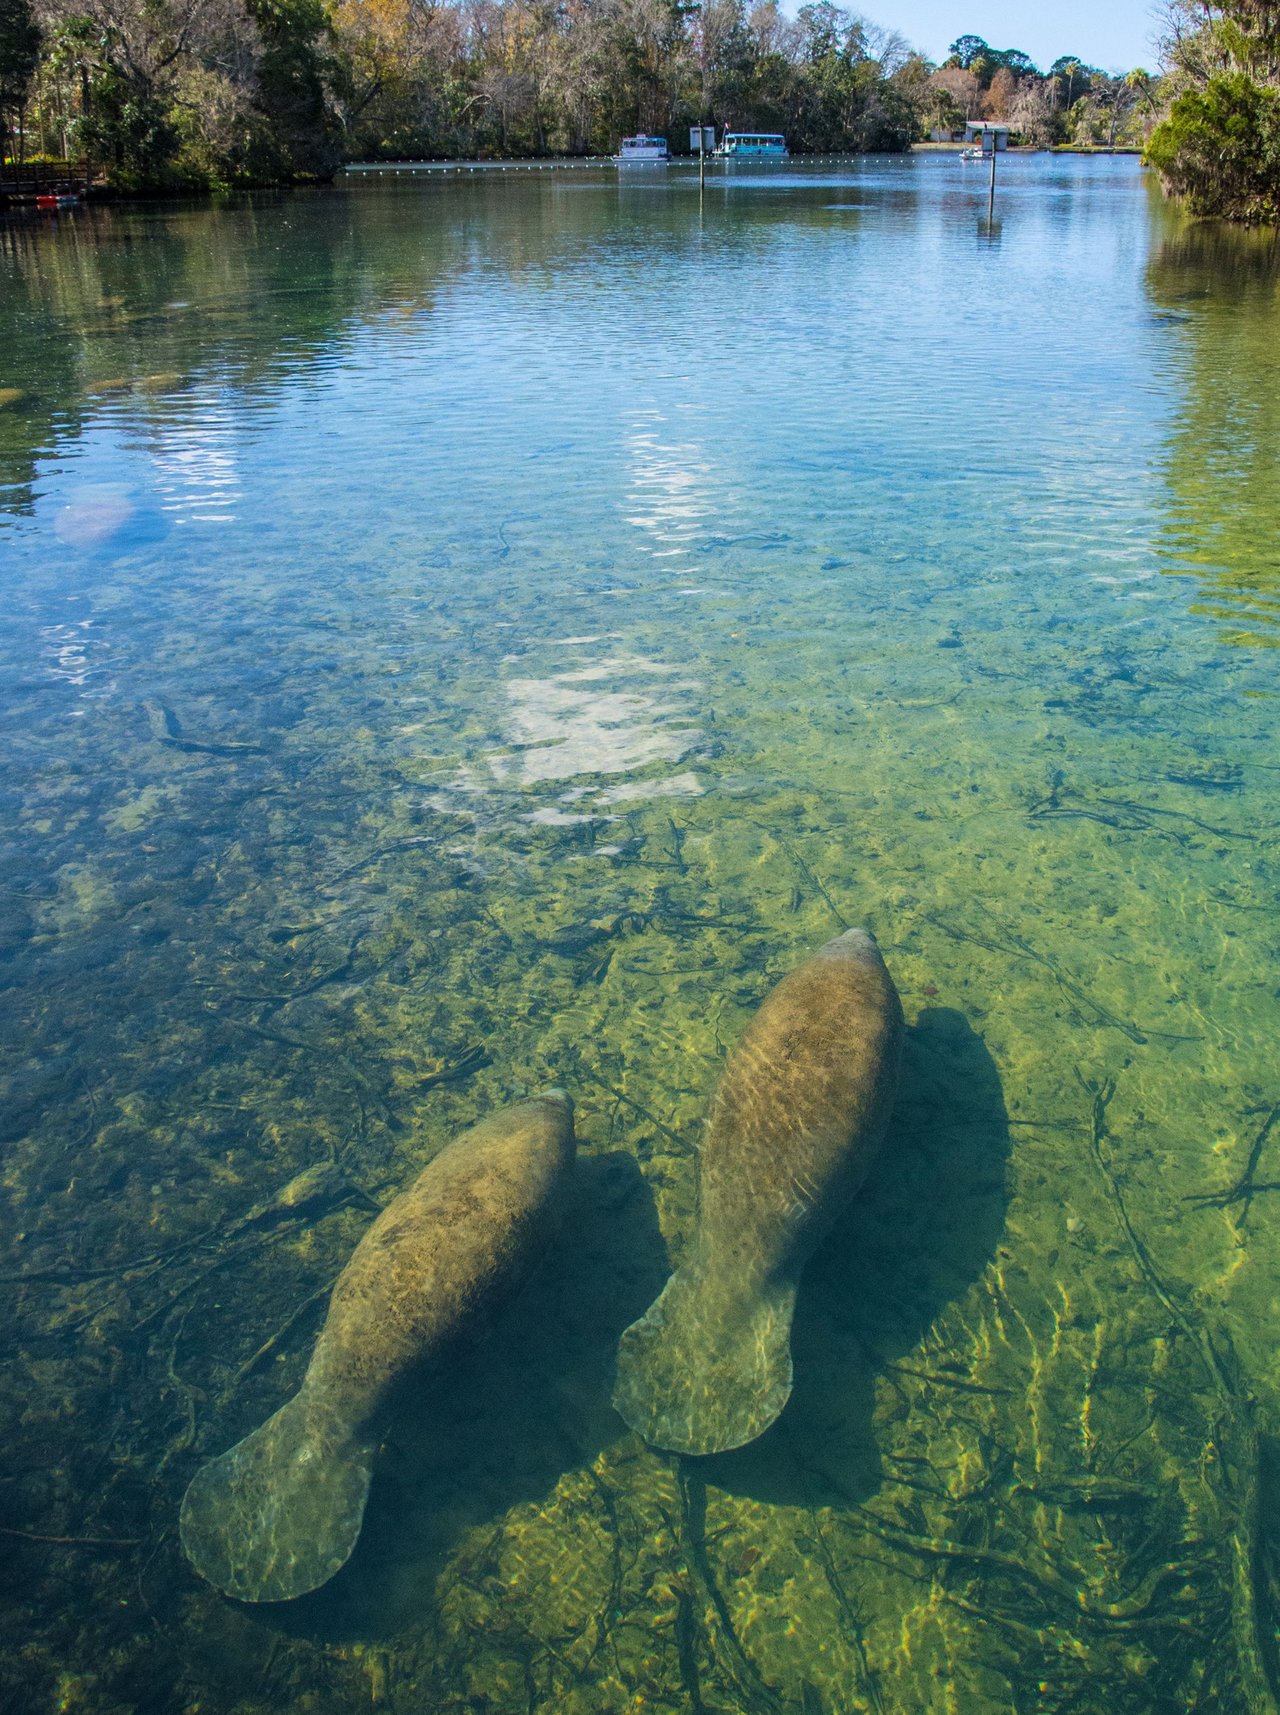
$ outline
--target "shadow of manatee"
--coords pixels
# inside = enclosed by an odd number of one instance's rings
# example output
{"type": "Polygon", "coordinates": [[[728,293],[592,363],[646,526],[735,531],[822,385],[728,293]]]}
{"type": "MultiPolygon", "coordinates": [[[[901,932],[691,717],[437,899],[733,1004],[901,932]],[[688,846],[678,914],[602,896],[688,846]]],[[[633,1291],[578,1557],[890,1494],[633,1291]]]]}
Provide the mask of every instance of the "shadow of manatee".
{"type": "Polygon", "coordinates": [[[929,1007],[908,1033],[900,1091],[884,1149],[866,1184],[804,1272],[793,1331],[794,1388],[780,1420],[756,1442],[738,1451],[693,1461],[690,1472],[721,1489],[784,1506],[862,1502],[880,1487],[881,1467],[872,1424],[876,1375],[913,1350],[941,1312],[979,1278],[996,1250],[1007,1212],[1008,1121],[998,1072],[983,1042],[957,1010],[929,1007]]]}
{"type": "Polygon", "coordinates": [[[665,1256],[650,1191],[632,1155],[618,1151],[579,1157],[573,1193],[555,1246],[486,1340],[424,1375],[399,1405],[375,1473],[361,1536],[349,1562],[332,1581],[311,1595],[263,1611],[282,1632],[327,1640],[387,1638],[434,1610],[436,1580],[467,1530],[502,1519],[515,1504],[543,1498],[565,1472],[588,1463],[619,1430],[604,1383],[620,1333],[655,1297],[665,1279],[665,1256]]]}

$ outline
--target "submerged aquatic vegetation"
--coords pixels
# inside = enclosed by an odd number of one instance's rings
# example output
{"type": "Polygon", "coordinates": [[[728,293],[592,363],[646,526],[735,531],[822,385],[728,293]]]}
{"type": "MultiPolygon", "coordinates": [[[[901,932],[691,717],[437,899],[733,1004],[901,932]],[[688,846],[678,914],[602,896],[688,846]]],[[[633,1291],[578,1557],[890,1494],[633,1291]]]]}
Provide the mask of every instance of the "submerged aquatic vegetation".
{"type": "Polygon", "coordinates": [[[1275,441],[1258,381],[1276,310],[1251,259],[1235,336],[1202,291],[1225,274],[1161,239],[1126,163],[1012,163],[1004,231],[987,243],[928,163],[859,170],[857,227],[822,220],[830,183],[730,187],[698,232],[673,193],[491,182],[228,210],[93,215],[100,241],[15,244],[24,399],[0,429],[11,478],[3,770],[4,1304],[12,1351],[0,1374],[6,1630],[0,1689],[6,1707],[348,1710],[759,1711],[1270,1708],[1276,1599],[1275,1367],[1274,762],[1266,651],[1187,606],[1239,575],[1253,633],[1265,634],[1270,490],[1242,479],[1189,560],[1204,424],[1215,469],[1229,454],[1206,374],[1224,364],[1252,409],[1259,471],[1275,441]],[[575,1094],[581,1161],[562,1241],[480,1351],[462,1355],[397,1414],[377,1455],[360,1543],[332,1582],[276,1614],[227,1602],[189,1573],[176,1526],[193,1475],[297,1392],[331,1287],[380,1207],[455,1133],[532,1089],[560,1084],[575,1094]],[[771,987],[810,949],[865,920],[884,948],[908,1021],[900,1101],[866,1188],[807,1267],[795,1308],[792,1399],[751,1446],[697,1461],[649,1449],[610,1409],[612,1353],[693,1243],[696,1143],[726,1055],[771,987]],[[1006,452],[974,470],[918,408],[979,349],[1005,395],[1006,452]],[[999,287],[1007,316],[1075,388],[1069,421],[975,310],[999,287]],[[55,534],[62,508],[108,473],[135,509],[96,541],[55,534]],[[895,289],[926,243],[944,246],[946,288],[895,289]],[[92,378],[169,373],[183,386],[87,393],[92,378]],[[733,305],[767,286],[770,315],[745,328],[733,305]],[[144,317],[115,326],[98,301],[119,295],[144,317]],[[733,292],[692,290],[709,256],[733,292]],[[1186,321],[1150,320],[1186,289],[1186,321]]]}

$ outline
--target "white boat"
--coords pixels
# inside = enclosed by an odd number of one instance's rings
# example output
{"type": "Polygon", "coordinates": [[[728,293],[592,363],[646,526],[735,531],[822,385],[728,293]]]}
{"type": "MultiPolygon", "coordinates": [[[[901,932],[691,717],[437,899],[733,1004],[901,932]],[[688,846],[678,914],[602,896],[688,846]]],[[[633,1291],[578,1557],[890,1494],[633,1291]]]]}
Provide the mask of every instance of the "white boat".
{"type": "Polygon", "coordinates": [[[618,164],[643,164],[648,165],[667,164],[669,160],[668,144],[665,137],[640,133],[633,136],[622,138],[617,158],[618,164]]]}
{"type": "Polygon", "coordinates": [[[966,147],[961,150],[959,154],[960,161],[965,162],[980,161],[984,158],[982,147],[966,147]]]}

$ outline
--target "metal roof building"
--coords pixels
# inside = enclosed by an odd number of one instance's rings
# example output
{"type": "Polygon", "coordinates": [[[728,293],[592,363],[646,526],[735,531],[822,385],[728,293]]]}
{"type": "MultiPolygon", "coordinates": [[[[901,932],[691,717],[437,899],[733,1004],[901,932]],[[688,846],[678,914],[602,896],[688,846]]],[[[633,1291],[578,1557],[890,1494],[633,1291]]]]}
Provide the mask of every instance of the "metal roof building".
{"type": "MultiPolygon", "coordinates": [[[[994,146],[997,151],[1007,150],[1010,131],[1008,124],[979,120],[971,120],[966,123],[965,132],[965,144],[982,143],[984,136],[994,136],[994,146]]],[[[992,147],[988,142],[987,147],[992,147]]]]}

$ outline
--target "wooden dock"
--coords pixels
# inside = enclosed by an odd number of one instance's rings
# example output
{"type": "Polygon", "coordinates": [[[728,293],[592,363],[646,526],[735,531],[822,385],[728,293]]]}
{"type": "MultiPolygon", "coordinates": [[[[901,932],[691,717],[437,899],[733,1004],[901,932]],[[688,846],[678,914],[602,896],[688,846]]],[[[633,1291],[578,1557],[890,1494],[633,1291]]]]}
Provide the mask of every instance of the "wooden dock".
{"type": "Polygon", "coordinates": [[[80,199],[87,193],[92,178],[87,163],[62,160],[25,163],[5,162],[0,168],[0,207],[22,204],[39,206],[53,199],[68,198],[80,199]]]}

